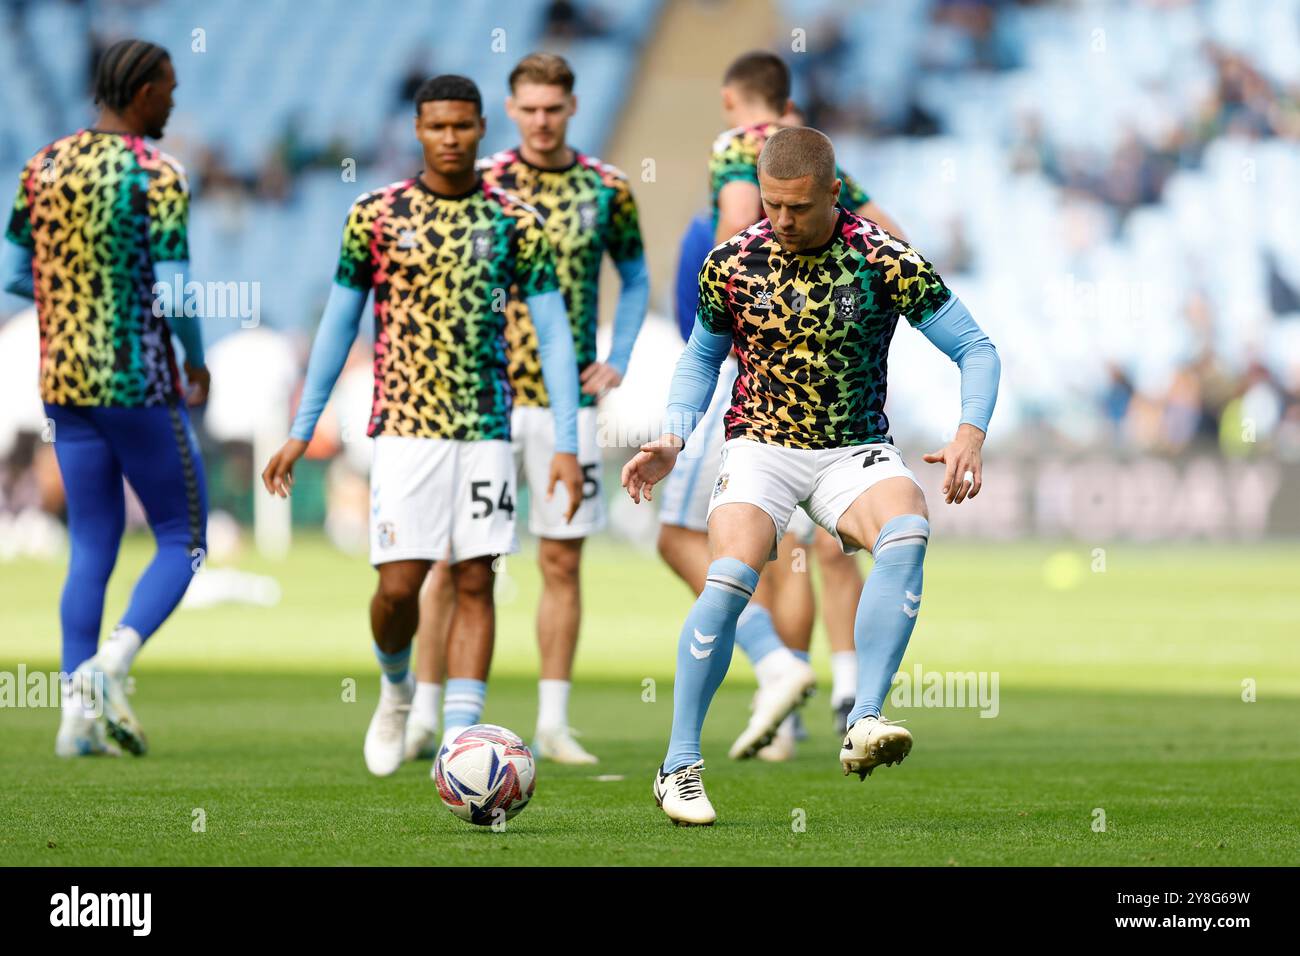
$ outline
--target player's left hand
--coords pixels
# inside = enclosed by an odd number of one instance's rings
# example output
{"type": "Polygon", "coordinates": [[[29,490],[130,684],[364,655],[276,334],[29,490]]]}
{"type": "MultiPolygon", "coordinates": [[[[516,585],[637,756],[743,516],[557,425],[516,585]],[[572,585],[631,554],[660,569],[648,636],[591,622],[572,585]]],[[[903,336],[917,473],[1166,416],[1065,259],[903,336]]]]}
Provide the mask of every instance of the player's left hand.
{"type": "Polygon", "coordinates": [[[568,507],[564,522],[569,523],[583,502],[583,475],[575,454],[556,452],[552,458],[547,493],[547,501],[552,500],[556,484],[562,482],[568,492],[568,507]]]}
{"type": "Polygon", "coordinates": [[[210,373],[206,366],[194,366],[187,362],[184,366],[185,371],[190,387],[186,397],[186,404],[191,407],[203,405],[207,401],[210,389],[210,373]]]}
{"type": "Polygon", "coordinates": [[[294,481],[293,470],[295,464],[307,450],[308,442],[290,437],[272,458],[262,473],[262,479],[267,492],[286,499],[291,493],[294,481]]]}
{"type": "Polygon", "coordinates": [[[684,444],[681,437],[672,433],[665,433],[659,438],[641,445],[639,452],[624,466],[621,476],[621,483],[635,503],[639,504],[643,498],[647,501],[652,500],[652,489],[667,476],[674,466],[684,444]]]}
{"type": "Polygon", "coordinates": [[[605,392],[620,385],[623,379],[622,373],[616,368],[608,363],[596,361],[591,363],[581,372],[580,379],[582,393],[600,396],[605,392]]]}
{"type": "Polygon", "coordinates": [[[972,425],[965,423],[960,425],[954,439],[941,450],[923,455],[923,460],[928,463],[944,463],[946,467],[943,489],[947,503],[960,503],[967,498],[975,498],[982,486],[982,446],[985,436],[984,432],[972,425]]]}

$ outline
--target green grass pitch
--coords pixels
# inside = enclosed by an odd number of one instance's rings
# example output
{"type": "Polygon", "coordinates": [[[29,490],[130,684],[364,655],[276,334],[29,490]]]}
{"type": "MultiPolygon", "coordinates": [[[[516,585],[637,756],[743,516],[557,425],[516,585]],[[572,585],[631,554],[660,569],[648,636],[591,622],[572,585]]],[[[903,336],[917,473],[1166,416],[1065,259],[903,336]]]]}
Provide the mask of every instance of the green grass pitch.
{"type": "MultiPolygon", "coordinates": [[[[285,596],[274,610],[234,605],[178,612],[137,661],[135,707],[151,737],[152,753],[141,759],[60,761],[51,752],[58,714],[54,709],[0,708],[0,865],[222,864],[585,865],[1236,865],[1300,863],[1294,803],[1300,780],[1300,661],[1295,645],[1300,615],[1300,549],[1109,547],[1100,572],[1086,546],[934,543],[926,565],[926,603],[902,669],[998,673],[998,715],[982,719],[977,708],[891,707],[916,735],[912,757],[861,782],[840,775],[827,706],[827,649],[820,628],[813,641],[822,690],[804,711],[812,735],[790,764],[731,763],[725,749],[746,718],[753,673],[739,652],[705,727],[705,781],[720,818],[713,829],[675,829],[654,806],[649,783],[667,742],[676,636],[689,596],[652,555],[604,542],[592,543],[584,574],[587,604],[572,719],[602,763],[594,769],[541,764],[534,803],[500,833],[463,824],[441,807],[424,762],[381,781],[365,772],[360,745],[378,691],[365,614],[374,575],[363,559],[338,555],[317,538],[303,537],[283,564],[248,557],[240,567],[277,576],[285,596]],[[356,703],[343,700],[347,679],[356,680],[356,703]]],[[[529,550],[509,560],[500,595],[497,651],[485,718],[531,737],[535,712],[533,616],[539,582],[529,550]]],[[[0,569],[0,671],[57,668],[57,600],[64,564],[27,561],[0,569]]],[[[121,612],[133,577],[150,555],[147,539],[127,543],[111,589],[108,616],[121,612]]]]}

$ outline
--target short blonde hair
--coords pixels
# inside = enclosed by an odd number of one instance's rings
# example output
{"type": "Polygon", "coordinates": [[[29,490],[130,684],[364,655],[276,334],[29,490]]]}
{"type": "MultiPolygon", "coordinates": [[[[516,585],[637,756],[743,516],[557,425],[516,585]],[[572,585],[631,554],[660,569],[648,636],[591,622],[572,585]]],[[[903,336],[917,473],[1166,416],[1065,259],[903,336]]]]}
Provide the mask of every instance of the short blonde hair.
{"type": "Polygon", "coordinates": [[[808,127],[793,127],[779,130],[767,139],[758,159],[758,171],[776,179],[796,179],[809,175],[813,176],[814,182],[821,186],[829,186],[836,178],[836,165],[833,146],[829,138],[819,131],[808,127]]]}
{"type": "Polygon", "coordinates": [[[509,87],[512,93],[516,90],[517,84],[521,82],[545,85],[556,85],[562,87],[567,95],[572,93],[575,81],[575,77],[571,68],[563,57],[553,54],[540,52],[527,55],[514,67],[509,77],[509,87]]]}

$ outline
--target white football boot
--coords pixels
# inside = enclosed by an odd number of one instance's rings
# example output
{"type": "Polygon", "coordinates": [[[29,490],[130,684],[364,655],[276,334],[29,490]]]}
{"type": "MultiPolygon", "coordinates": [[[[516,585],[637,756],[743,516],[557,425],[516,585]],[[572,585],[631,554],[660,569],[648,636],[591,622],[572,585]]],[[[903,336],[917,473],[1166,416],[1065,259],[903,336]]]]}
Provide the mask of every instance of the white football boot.
{"type": "Polygon", "coordinates": [[[89,691],[83,693],[81,684],[86,675],[74,672],[70,680],[61,686],[61,719],[55,745],[55,755],[65,758],[96,755],[121,756],[120,748],[107,737],[105,721],[94,705],[94,700],[89,691]]]}
{"type": "Polygon", "coordinates": [[[546,729],[538,729],[534,747],[535,756],[540,759],[545,759],[567,765],[593,765],[599,762],[598,758],[585,750],[575,739],[576,732],[566,727],[546,729]]]}
{"type": "Polygon", "coordinates": [[[407,722],[404,733],[404,760],[409,761],[432,759],[436,755],[438,739],[438,729],[436,724],[431,724],[420,715],[412,712],[407,722]]]}
{"type": "Polygon", "coordinates": [[[79,666],[76,673],[82,675],[83,686],[93,702],[94,707],[102,712],[106,725],[107,733],[125,750],[136,756],[142,756],[148,752],[147,738],[128,701],[127,677],[126,673],[115,673],[103,668],[97,654],[79,666]]]}
{"type": "Polygon", "coordinates": [[[401,765],[404,755],[406,727],[414,691],[414,681],[410,678],[400,684],[394,684],[381,675],[381,689],[379,702],[368,728],[364,744],[364,757],[368,771],[377,776],[392,775],[401,765]]]}
{"type": "Polygon", "coordinates": [[[704,768],[702,760],[671,773],[656,772],[653,791],[656,802],[677,826],[710,826],[716,821],[716,814],[704,790],[700,776],[704,768]]]}
{"type": "Polygon", "coordinates": [[[812,694],[815,683],[815,673],[810,665],[791,655],[788,664],[780,675],[760,686],[755,697],[750,721],[729,750],[730,759],[747,759],[753,757],[771,742],[782,722],[812,694]]]}
{"type": "Polygon", "coordinates": [[[879,765],[889,765],[902,762],[912,748],[913,738],[909,731],[889,719],[869,716],[857,720],[846,732],[840,756],[840,760],[845,776],[856,772],[863,781],[879,765]]]}
{"type": "Polygon", "coordinates": [[[797,742],[797,732],[796,723],[798,716],[798,710],[789,716],[783,721],[769,744],[756,752],[758,759],[768,762],[785,762],[795,757],[797,742]]]}

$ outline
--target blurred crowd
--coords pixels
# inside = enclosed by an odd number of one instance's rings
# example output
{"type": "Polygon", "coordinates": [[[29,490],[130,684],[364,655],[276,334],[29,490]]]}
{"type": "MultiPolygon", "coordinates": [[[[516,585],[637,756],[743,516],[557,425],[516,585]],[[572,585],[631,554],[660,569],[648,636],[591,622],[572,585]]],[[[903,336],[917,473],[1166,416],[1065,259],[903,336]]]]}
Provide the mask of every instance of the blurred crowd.
{"type": "MultiPolygon", "coordinates": [[[[1208,146],[1221,139],[1300,141],[1300,85],[1271,81],[1246,55],[1206,41],[1200,52],[1214,79],[1204,96],[1180,103],[1159,128],[1127,127],[1109,151],[1057,146],[1046,134],[1037,114],[1027,114],[1009,153],[1010,168],[1017,173],[1040,173],[1070,195],[1089,198],[1105,206],[1112,234],[1118,234],[1135,208],[1160,204],[1172,174],[1201,166],[1208,146]]],[[[1176,366],[1165,388],[1142,390],[1122,364],[1107,363],[1108,383],[1097,398],[1115,443],[1142,450],[1179,451],[1194,445],[1218,445],[1225,454],[1243,454],[1261,440],[1292,460],[1300,460],[1300,361],[1268,364],[1256,348],[1234,360],[1222,355],[1217,345],[1215,302],[1190,276],[1183,315],[1191,344],[1189,359],[1176,366]]],[[[1272,255],[1265,255],[1269,311],[1280,320],[1300,326],[1300,292],[1272,255]]]]}
{"type": "Polygon", "coordinates": [[[1293,366],[1289,377],[1281,380],[1258,355],[1249,357],[1242,369],[1231,369],[1213,345],[1211,306],[1204,294],[1193,294],[1186,303],[1185,320],[1196,345],[1194,359],[1178,366],[1164,390],[1140,390],[1125,367],[1112,361],[1107,366],[1107,383],[1098,398],[1114,446],[1173,454],[1194,447],[1218,447],[1226,456],[1249,456],[1260,443],[1288,461],[1300,461],[1300,365],[1293,366]]]}
{"type": "MultiPolygon", "coordinates": [[[[943,141],[963,160],[992,141],[1002,169],[987,177],[996,196],[994,222],[1032,221],[1037,212],[1021,204],[1043,184],[1052,191],[1052,246],[1030,233],[1013,234],[1034,266],[1084,285],[1120,284],[1161,312],[1148,335],[1163,340],[1099,346],[1110,330],[1108,310],[1142,321],[1142,309],[1064,306],[1096,322],[1097,330],[1062,329],[1060,336],[1077,342],[1056,362],[1097,365],[1093,374],[1066,371],[1044,387],[1060,394],[1021,402],[1020,429],[1036,443],[1103,444],[1163,454],[1214,446],[1229,456],[1271,450],[1300,461],[1300,250],[1255,233],[1233,247],[1246,263],[1171,243],[1163,252],[1171,270],[1153,276],[1131,255],[1144,224],[1132,222],[1135,212],[1149,210],[1176,235],[1183,222],[1167,193],[1180,174],[1201,173],[1213,148],[1231,144],[1249,156],[1237,178],[1253,175],[1255,144],[1281,145],[1300,157],[1300,71],[1277,68],[1278,32],[1293,44],[1300,29],[1300,5],[1266,20],[1259,5],[1213,0],[1054,3],[1043,0],[936,0],[923,11],[870,5],[850,11],[835,3],[788,3],[788,24],[806,30],[807,55],[792,55],[796,96],[810,123],[842,141],[864,143],[858,155],[922,169],[929,156],[916,146],[892,152],[889,143],[943,141]],[[1234,44],[1215,36],[1225,16],[1241,26],[1234,44]],[[1261,294],[1246,303],[1239,294],[1257,275],[1261,294]],[[1089,405],[1087,427],[1069,428],[1081,418],[1076,398],[1089,405]],[[1223,279],[1236,269],[1251,276],[1234,286],[1223,279]],[[1083,90],[1100,99],[1092,117],[1083,90]],[[1163,63],[1143,62],[1152,50],[1165,56],[1163,63]]],[[[987,287],[1005,279],[1005,263],[981,261],[979,210],[962,208],[969,197],[907,205],[916,184],[877,169],[878,180],[895,187],[883,203],[899,214],[944,275],[987,287]]],[[[999,347],[1013,349],[1023,327],[1058,318],[1039,298],[1028,295],[1014,307],[994,296],[985,305],[1011,317],[999,347]]],[[[1004,354],[1005,387],[1014,391],[1018,363],[1052,361],[1004,354]]],[[[1207,190],[1196,199],[1220,229],[1219,208],[1223,193],[1207,190]]],[[[1295,196],[1289,191],[1275,199],[1293,210],[1295,196]]]]}
{"type": "Polygon", "coordinates": [[[1116,227],[1122,225],[1125,215],[1137,207],[1160,202],[1167,182],[1175,170],[1199,166],[1209,143],[1224,137],[1252,139],[1282,138],[1292,142],[1300,141],[1300,85],[1283,85],[1269,79],[1244,55],[1207,40],[1200,55],[1213,72],[1213,85],[1202,98],[1169,104],[1176,109],[1159,129],[1127,128],[1121,134],[1118,144],[1108,151],[1058,147],[1045,133],[1040,115],[1024,115],[1019,133],[1010,150],[1011,167],[1018,172],[1039,171],[1060,186],[1095,198],[1117,211],[1116,227]]]}
{"type": "MultiPolygon", "coordinates": [[[[1051,189],[1051,220],[1062,248],[1049,250],[1035,234],[1017,235],[1022,255],[1051,273],[1104,283],[1090,272],[1098,250],[1122,262],[1134,246],[1135,223],[1149,212],[1173,221],[1171,191],[1184,173],[1201,171],[1224,143],[1300,145],[1300,83],[1262,62],[1257,50],[1207,35],[1175,81],[1144,78],[1136,83],[1157,107],[1134,103],[1142,115],[1093,138],[1061,126],[1052,100],[1018,99],[989,84],[1018,77],[1032,86],[1042,74],[1019,18],[1066,19],[1084,9],[1130,9],[1113,3],[1053,3],[1046,0],[942,0],[906,6],[802,0],[785,11],[806,26],[806,49],[790,56],[797,100],[809,124],[825,130],[852,155],[882,160],[868,178],[886,185],[884,204],[912,230],[944,275],[977,291],[1009,280],[1006,261],[991,261],[978,211],[963,197],[944,207],[936,189],[916,190],[914,146],[945,139],[974,156],[989,141],[1000,189],[994,216],[1034,218],[1026,200],[1042,183],[1051,189]],[[881,16],[915,21],[911,42],[881,32],[881,16]],[[1005,108],[972,134],[971,109],[980,127],[988,101],[1005,108]],[[907,208],[899,197],[936,203],[930,216],[907,208]],[[966,115],[953,108],[954,90],[970,92],[966,115]]],[[[1146,303],[1159,309],[1151,340],[1178,339],[1156,362],[1137,361],[1142,346],[1103,350],[1074,346],[1038,356],[1042,342],[1076,335],[1030,294],[997,343],[1005,358],[998,440],[1022,448],[1087,447],[1170,455],[1212,449],[1225,456],[1269,455],[1300,462],[1300,348],[1276,349],[1274,331],[1291,329],[1300,345],[1300,263],[1287,247],[1258,241],[1264,326],[1241,327],[1214,269],[1198,270],[1184,257],[1162,281],[1171,295],[1146,303]],[[1039,340],[1021,339],[1019,329],[1047,325],[1039,340]]],[[[324,139],[308,132],[310,116],[283,115],[254,163],[231,157],[225,140],[191,124],[168,132],[188,159],[196,215],[205,221],[213,253],[248,247],[265,231],[265,210],[283,212],[283,222],[304,222],[300,257],[316,274],[336,244],[337,211],[320,209],[322,192],[311,193],[312,178],[337,180],[340,164],[352,159],[376,182],[407,175],[416,156],[408,125],[410,96],[422,79],[447,67],[446,53],[429,40],[387,67],[394,74],[378,136],[342,128],[324,139]]],[[[324,419],[299,502],[344,547],[364,539],[365,449],[345,447],[335,412],[324,419]],[[325,499],[355,501],[355,507],[326,509],[325,499]]],[[[48,525],[16,525],[6,515],[59,512],[60,489],[50,450],[29,427],[9,435],[0,415],[0,552],[17,537],[39,552],[53,540],[48,525]]],[[[202,428],[216,507],[247,523],[256,479],[252,435],[216,424],[202,428]]],[[[301,316],[277,324],[286,334],[261,339],[291,405],[296,400],[317,302],[295,290],[291,300],[301,316]]],[[[599,38],[613,30],[605,5],[551,0],[540,5],[539,33],[551,46],[599,38]]],[[[106,3],[122,17],[87,18],[88,61],[117,36],[104,23],[128,23],[131,10],[151,3],[106,3]]],[[[28,41],[25,19],[34,5],[10,0],[3,12],[14,50],[28,41]]],[[[1143,0],[1130,6],[1161,13],[1200,13],[1219,0],[1143,0]]],[[[350,387],[364,406],[369,360],[360,345],[349,360],[350,387]]],[[[912,398],[901,390],[890,412],[911,433],[912,398]]],[[[1070,318],[1078,325],[1108,318],[1104,303],[1070,318]]],[[[0,375],[0,402],[7,402],[16,380],[0,375]]],[[[943,395],[932,420],[944,420],[952,399],[943,395]]],[[[0,305],[0,318],[19,304],[10,298],[0,305]]],[[[90,4],[68,2],[68,8],[88,12],[90,4]]],[[[790,49],[784,33],[773,48],[790,49]]]]}

